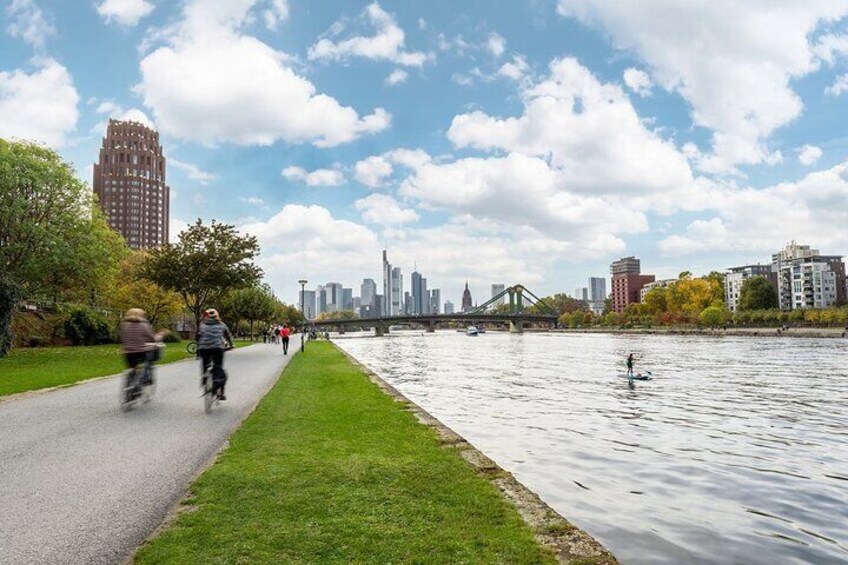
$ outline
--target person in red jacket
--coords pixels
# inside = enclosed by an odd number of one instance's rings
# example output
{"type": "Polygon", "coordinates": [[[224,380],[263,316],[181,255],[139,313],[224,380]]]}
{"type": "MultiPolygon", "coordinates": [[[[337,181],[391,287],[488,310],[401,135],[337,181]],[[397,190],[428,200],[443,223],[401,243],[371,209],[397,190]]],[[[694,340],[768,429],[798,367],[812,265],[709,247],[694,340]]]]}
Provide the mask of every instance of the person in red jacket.
{"type": "Polygon", "coordinates": [[[290,330],[287,324],[284,324],[280,331],[280,333],[282,340],[284,355],[287,355],[288,347],[289,346],[290,330]]]}

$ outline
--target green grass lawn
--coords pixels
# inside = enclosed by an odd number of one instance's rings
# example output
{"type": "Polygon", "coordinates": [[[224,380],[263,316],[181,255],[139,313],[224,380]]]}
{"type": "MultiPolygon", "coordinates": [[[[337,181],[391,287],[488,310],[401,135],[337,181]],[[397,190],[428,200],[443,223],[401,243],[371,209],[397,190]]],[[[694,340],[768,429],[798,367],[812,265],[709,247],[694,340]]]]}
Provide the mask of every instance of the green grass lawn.
{"type": "Polygon", "coordinates": [[[375,385],[330,343],[316,342],[292,360],[279,382],[231,439],[230,446],[192,487],[187,509],[164,532],[141,548],[134,560],[140,564],[326,563],[515,564],[555,563],[551,554],[535,542],[532,532],[491,483],[476,474],[453,450],[441,447],[435,432],[424,426],[375,385]]]}
{"type": "MultiPolygon", "coordinates": [[[[22,349],[14,349],[7,358],[0,358],[0,396],[16,393],[75,383],[86,379],[120,373],[126,368],[118,345],[110,345],[79,347],[57,347],[22,349]]],[[[168,363],[192,357],[185,349],[187,342],[168,344],[160,363],[168,363]]],[[[238,347],[251,344],[250,342],[238,341],[234,344],[238,347]]]]}

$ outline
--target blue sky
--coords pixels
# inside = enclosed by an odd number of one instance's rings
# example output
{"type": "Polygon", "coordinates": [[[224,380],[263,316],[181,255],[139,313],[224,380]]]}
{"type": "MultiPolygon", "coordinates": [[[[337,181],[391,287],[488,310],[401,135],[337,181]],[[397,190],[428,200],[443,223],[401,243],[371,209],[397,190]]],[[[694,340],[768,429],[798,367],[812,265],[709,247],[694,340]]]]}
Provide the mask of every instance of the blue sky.
{"type": "Polygon", "coordinates": [[[266,276],[281,297],[294,301],[299,277],[316,284],[335,280],[358,289],[362,277],[378,278],[383,245],[408,277],[416,264],[445,300],[458,302],[465,279],[481,300],[494,282],[523,282],[538,294],[573,291],[591,276],[608,276],[609,261],[633,253],[642,259],[643,270],[663,278],[767,260],[791,238],[833,254],[848,254],[848,110],[848,2],[694,2],[575,0],[478,1],[196,0],[169,2],[150,0],[6,0],[3,5],[0,45],[0,136],[38,140],[60,151],[88,182],[108,117],[151,122],[162,133],[172,194],[172,232],[199,217],[228,221],[261,238],[266,276]]]}

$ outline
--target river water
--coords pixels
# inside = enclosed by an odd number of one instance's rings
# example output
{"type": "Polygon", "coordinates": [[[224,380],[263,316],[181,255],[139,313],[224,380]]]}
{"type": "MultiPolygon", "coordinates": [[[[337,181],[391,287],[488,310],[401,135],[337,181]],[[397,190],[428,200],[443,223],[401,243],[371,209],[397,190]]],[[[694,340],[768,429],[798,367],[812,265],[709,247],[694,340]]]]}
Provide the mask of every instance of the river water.
{"type": "Polygon", "coordinates": [[[489,332],[476,338],[448,331],[431,334],[399,332],[383,338],[341,337],[336,343],[484,452],[576,525],[593,535],[625,563],[848,563],[848,340],[828,339],[530,333],[522,335],[489,332]],[[631,387],[618,377],[631,350],[656,377],[631,387]]]}

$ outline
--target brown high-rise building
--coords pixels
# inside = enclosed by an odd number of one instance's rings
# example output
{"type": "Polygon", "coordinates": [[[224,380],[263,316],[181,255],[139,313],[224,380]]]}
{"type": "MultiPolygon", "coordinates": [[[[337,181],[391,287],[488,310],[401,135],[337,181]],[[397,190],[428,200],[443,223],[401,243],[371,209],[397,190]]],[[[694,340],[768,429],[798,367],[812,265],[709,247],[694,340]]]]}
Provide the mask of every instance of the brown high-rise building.
{"type": "Polygon", "coordinates": [[[168,241],[169,213],[169,187],[166,183],[166,161],[159,143],[159,133],[138,122],[110,120],[100,153],[99,162],[94,165],[93,187],[110,226],[123,236],[131,249],[142,249],[160,246],[168,241]]]}
{"type": "Polygon", "coordinates": [[[641,275],[640,260],[631,256],[613,262],[610,269],[611,275],[611,290],[610,294],[612,310],[618,313],[622,313],[629,304],[640,302],[640,292],[643,286],[655,281],[655,275],[641,275]]]}

